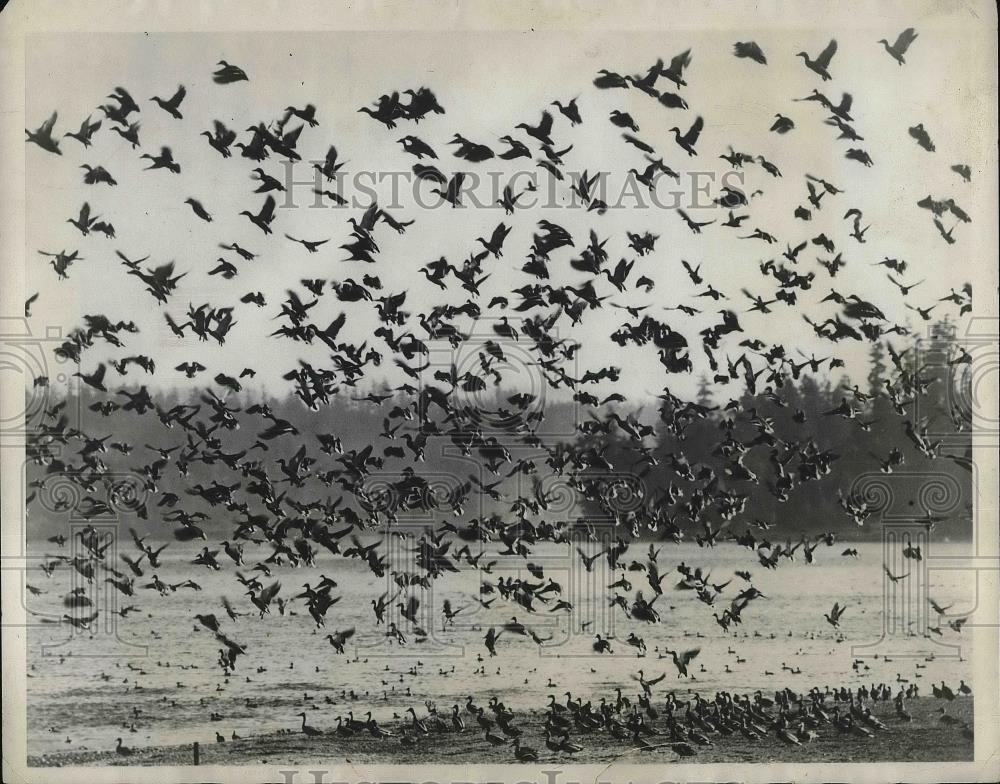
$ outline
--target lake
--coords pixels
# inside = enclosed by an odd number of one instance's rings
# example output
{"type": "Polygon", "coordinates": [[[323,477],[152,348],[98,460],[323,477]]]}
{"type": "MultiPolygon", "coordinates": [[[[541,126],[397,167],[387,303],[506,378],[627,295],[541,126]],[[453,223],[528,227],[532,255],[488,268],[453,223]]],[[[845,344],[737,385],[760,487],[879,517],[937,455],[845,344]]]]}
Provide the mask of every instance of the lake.
{"type": "MultiPolygon", "coordinates": [[[[533,547],[529,562],[544,569],[544,580],[530,575],[522,558],[493,555],[489,542],[479,566],[497,560],[488,575],[468,567],[408,592],[421,600],[418,618],[428,633],[423,642],[395,607],[386,613],[408,639],[404,646],[386,636],[386,624],[377,626],[370,600],[398,586],[374,576],[360,560],[319,554],[315,567],[272,566],[273,577],[257,574],[265,585],[279,578],[286,601],[324,574],[339,583],[332,595],[343,597],[327,612],[325,628],[318,631],[301,599],[288,602],[283,616],[275,604],[262,621],[235,577],[237,567],[244,575],[271,550],[246,545],[246,567],[238,567],[220,550],[220,572],[190,562],[201,547],[173,542],[162,554],[160,567],[136,579],[136,596],[126,598],[104,583],[101,571],[89,590],[101,613],[90,634],[53,621],[67,612],[62,597],[85,581],[64,564],[48,579],[36,568],[25,579],[45,593],[28,596],[28,755],[82,748],[110,749],[120,735],[130,747],[214,740],[214,731],[244,735],[299,727],[302,705],[310,703],[309,724],[327,729],[348,711],[387,720],[413,706],[422,716],[428,699],[444,714],[471,695],[482,705],[494,694],[512,708],[540,708],[551,694],[598,698],[639,691],[632,675],[642,668],[647,678],[668,674],[654,692],[659,700],[668,689],[751,692],[909,680],[930,694],[930,682],[970,680],[971,626],[955,632],[946,621],[975,607],[975,585],[970,571],[938,568],[950,558],[971,554],[971,543],[937,543],[923,548],[923,561],[904,559],[897,544],[888,549],[887,563],[895,576],[910,573],[887,593],[881,542],[839,543],[816,548],[816,563],[807,564],[801,551],[771,571],[759,565],[755,553],[729,542],[705,549],[693,544],[658,543],[663,592],[656,604],[661,623],[640,623],[609,603],[617,591],[606,587],[623,578],[632,584],[627,597],[652,595],[644,572],[609,568],[602,555],[588,572],[575,549],[546,542],[533,547]],[[562,586],[562,599],[573,604],[573,611],[549,611],[559,596],[531,611],[499,596],[487,610],[474,601],[480,583],[514,576],[538,584],[551,577],[562,586]],[[220,645],[193,617],[214,612],[226,635],[247,647],[228,680],[217,662],[220,645]],[[710,583],[731,581],[711,607],[677,585],[681,563],[711,571],[710,583]],[[755,599],[742,613],[743,623],[726,634],[714,619],[747,584],[734,570],[750,570],[753,584],[768,598],[755,599]],[[546,641],[542,644],[504,630],[491,658],[483,642],[486,628],[500,627],[514,616],[546,641]],[[670,658],[659,658],[664,649],[702,649],[689,668],[694,679],[679,679],[670,658]],[[166,596],[141,587],[154,573],[167,584],[193,578],[203,590],[180,588],[166,596]],[[337,655],[323,635],[355,627],[345,655],[337,655]],[[823,618],[835,601],[847,607],[837,631],[823,618]],[[612,639],[613,654],[596,655],[592,647],[597,632],[612,639]],[[441,609],[446,598],[459,613],[446,629],[441,609]],[[644,639],[645,657],[624,641],[631,631],[644,639]],[[233,623],[221,606],[224,595],[243,616],[233,623]],[[940,622],[925,598],[951,608],[940,622]],[[109,613],[124,604],[140,608],[123,619],[109,613]],[[845,547],[856,547],[859,558],[841,556],[845,547]],[[927,625],[940,626],[942,633],[926,635],[927,625]]],[[[391,564],[414,572],[412,542],[394,539],[388,543],[391,564]]],[[[633,544],[620,563],[647,562],[647,544],[633,544]]],[[[31,553],[56,553],[54,544],[36,543],[31,553]]],[[[126,536],[115,545],[134,557],[135,549],[126,536]]],[[[107,560],[128,571],[112,547],[107,560]]],[[[601,547],[588,542],[583,549],[594,555],[601,547]]]]}

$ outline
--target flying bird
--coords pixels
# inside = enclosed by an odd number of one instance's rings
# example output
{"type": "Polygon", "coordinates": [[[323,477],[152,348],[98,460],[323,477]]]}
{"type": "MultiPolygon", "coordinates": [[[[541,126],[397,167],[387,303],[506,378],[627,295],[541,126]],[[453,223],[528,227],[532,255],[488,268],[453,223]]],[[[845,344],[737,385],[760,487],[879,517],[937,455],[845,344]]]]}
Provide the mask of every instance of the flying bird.
{"type": "Polygon", "coordinates": [[[907,28],[898,35],[894,43],[890,45],[886,39],[880,39],[877,43],[882,44],[887,53],[901,66],[905,64],[904,56],[913,42],[919,36],[913,28],[907,28]]]}

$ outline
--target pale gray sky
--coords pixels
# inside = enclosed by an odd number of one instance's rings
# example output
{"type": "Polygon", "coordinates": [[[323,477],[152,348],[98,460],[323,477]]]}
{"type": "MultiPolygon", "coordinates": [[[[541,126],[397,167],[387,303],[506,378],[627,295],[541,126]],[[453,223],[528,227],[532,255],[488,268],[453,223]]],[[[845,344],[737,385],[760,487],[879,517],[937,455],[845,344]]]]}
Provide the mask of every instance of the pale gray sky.
{"type": "MultiPolygon", "coordinates": [[[[173,366],[190,358],[230,375],[252,365],[270,393],[286,388],[280,377],[301,356],[318,365],[328,364],[326,348],[267,337],[288,287],[305,294],[300,278],[339,280],[377,272],[388,291],[410,291],[405,309],[417,314],[436,302],[465,300],[455,280],[446,294],[428,284],[416,270],[442,255],[458,266],[501,219],[513,227],[501,259],[484,262],[491,279],[482,287],[483,327],[502,313],[484,311],[491,296],[534,281],[520,271],[539,217],[567,227],[581,251],[592,226],[607,243],[611,264],[634,255],[626,244],[626,230],[660,234],[655,253],[638,260],[627,286],[643,274],[657,282],[655,291],[618,293],[602,278],[597,291],[622,304],[654,304],[646,313],[673,326],[691,341],[695,376],[666,376],[651,347],[619,349],[608,336],[630,317],[613,307],[590,312],[570,336],[583,342],[580,367],[623,366],[622,385],[636,395],[668,385],[677,393],[691,393],[697,373],[708,369],[697,336],[724,304],[739,312],[746,335],[827,356],[833,344],[816,340],[800,315],[831,316],[837,307],[816,304],[831,288],[869,298],[898,322],[924,327],[875,263],[887,255],[908,260],[905,283],[927,278],[908,298],[922,307],[976,276],[971,261],[993,251],[995,139],[981,133],[981,115],[990,104],[981,66],[991,53],[988,35],[956,34],[964,18],[888,13],[794,30],[760,27],[645,33],[337,33],[38,36],[27,51],[27,123],[33,129],[58,108],[58,133],[76,129],[117,84],[126,87],[141,105],[141,150],[133,150],[104,124],[89,151],[64,138],[59,158],[30,145],[27,151],[27,291],[40,291],[32,323],[73,328],[87,312],[135,320],[141,330],[122,352],[154,355],[159,371],[144,384],[187,384],[173,366]],[[278,117],[285,106],[315,103],[320,126],[303,132],[298,147],[304,159],[318,159],[335,143],[348,170],[408,171],[415,160],[395,140],[413,132],[437,150],[442,171],[518,171],[526,161],[474,164],[454,158],[445,142],[456,132],[499,150],[498,137],[510,132],[537,150],[537,143],[513,129],[518,122],[536,123],[549,102],[577,97],[584,123],[574,128],[557,112],[552,135],[558,149],[573,143],[564,169],[612,172],[612,183],[645,160],[606,119],[613,107],[632,113],[644,139],[677,171],[724,174],[727,147],[763,155],[783,170],[782,180],[748,166],[744,191],[764,190],[751,204],[745,232],[714,225],[693,236],[672,209],[614,210],[602,216],[577,210],[519,211],[508,219],[500,209],[426,210],[404,204],[395,216],[417,221],[403,237],[379,227],[379,265],[341,261],[355,210],[311,209],[310,186],[297,187],[299,209],[281,209],[268,238],[237,213],[263,204],[248,175],[255,164],[237,155],[224,161],[199,134],[217,119],[236,130],[278,117]],[[188,304],[236,305],[238,323],[224,346],[177,339],[167,329],[160,307],[120,265],[115,249],[133,258],[151,254],[150,264],[176,260],[178,271],[189,271],[167,309],[181,321],[188,304]],[[772,315],[749,314],[740,287],[767,296],[776,287],[760,275],[757,264],[820,232],[835,240],[848,263],[833,282],[814,259],[824,251],[812,246],[801,254],[797,272],[816,271],[813,289],[792,309],[778,302],[772,315]],[[690,47],[693,61],[685,73],[687,110],[668,110],[638,90],[597,90],[591,83],[599,68],[636,75],[690,47]],[[447,113],[391,131],[356,110],[387,92],[423,85],[433,89],[447,113]],[[819,104],[793,102],[816,88],[837,102],[844,91],[854,95],[853,125],[864,142],[838,141],[819,104]],[[928,195],[954,198],[974,219],[956,229],[957,244],[948,247],[916,201],[928,195]],[[795,206],[806,203],[806,171],[844,188],[806,223],[791,217],[795,206]],[[117,227],[117,240],[81,236],[68,222],[85,200],[117,227]],[[920,34],[900,68],[876,41],[910,26],[920,34]],[[840,42],[825,84],[795,56],[800,49],[817,56],[832,36],[840,42]],[[685,130],[699,114],[706,120],[696,157],[686,157],[667,130],[675,124],[685,130]],[[689,281],[679,260],[701,265],[705,280],[731,297],[727,304],[689,298],[702,288],[689,281]],[[68,280],[60,282],[37,249],[55,250],[81,250],[68,280]],[[183,173],[145,172],[139,153],[156,151],[168,144],[183,173]],[[244,67],[252,81],[222,87],[210,81],[214,63],[223,58],[244,67]],[[181,121],[171,118],[147,99],[172,94],[179,83],[188,87],[181,121]],[[80,163],[103,164],[120,182],[116,188],[82,185],[80,163]],[[767,67],[732,56],[733,42],[753,39],[766,51],[767,67]],[[870,228],[863,246],[851,238],[843,213],[852,206],[861,209],[870,228]],[[205,275],[223,254],[241,269],[232,282],[205,275]],[[260,254],[253,263],[240,262],[216,246],[233,240],[260,254]],[[284,232],[309,239],[333,238],[314,256],[283,238],[284,232]],[[906,131],[922,122],[938,149],[933,155],[920,148],[906,131]],[[182,201],[190,195],[200,199],[215,218],[210,225],[197,220],[182,201]],[[776,111],[792,118],[798,127],[784,137],[768,131],[776,111]],[[868,150],[876,164],[867,169],[842,157],[851,145],[868,150]],[[778,245],[736,239],[756,226],[778,237],[778,245]],[[690,318],[659,307],[689,303],[712,314],[690,318]],[[237,303],[251,289],[266,293],[267,309],[237,303]],[[974,180],[967,185],[948,167],[968,163],[974,180]]],[[[322,326],[344,309],[350,318],[339,339],[360,344],[377,323],[367,304],[340,303],[330,291],[311,315],[322,326]]],[[[550,284],[581,285],[587,276],[568,267],[574,252],[564,248],[552,254],[550,284]]],[[[836,346],[855,370],[868,345],[836,346]]],[[[85,354],[85,371],[110,355],[101,347],[85,354]]],[[[274,155],[262,167],[279,178],[283,168],[274,155]]],[[[564,202],[569,196],[568,180],[556,188],[564,202]]]]}

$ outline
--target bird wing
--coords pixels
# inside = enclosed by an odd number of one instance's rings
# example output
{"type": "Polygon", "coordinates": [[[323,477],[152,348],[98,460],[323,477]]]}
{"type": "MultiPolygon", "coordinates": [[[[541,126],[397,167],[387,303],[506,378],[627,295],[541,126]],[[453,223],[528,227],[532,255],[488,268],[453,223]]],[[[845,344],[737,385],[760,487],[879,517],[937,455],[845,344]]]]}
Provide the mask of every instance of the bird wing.
{"type": "Polygon", "coordinates": [[[51,134],[57,119],[57,111],[54,111],[50,117],[39,127],[39,134],[48,136],[51,134]]]}
{"type": "Polygon", "coordinates": [[[491,244],[498,247],[504,240],[509,232],[509,230],[502,221],[494,230],[491,236],[491,244]]]}
{"type": "Polygon", "coordinates": [[[259,599],[265,604],[269,604],[272,599],[277,595],[281,587],[280,581],[277,581],[260,592],[259,599]]]}
{"type": "Polygon", "coordinates": [[[215,120],[214,125],[215,136],[227,146],[236,139],[236,133],[225,126],[222,122],[215,120]]]}
{"type": "Polygon", "coordinates": [[[893,48],[897,50],[901,53],[905,52],[916,38],[917,34],[913,28],[907,28],[899,34],[893,48]]]}
{"type": "Polygon", "coordinates": [[[652,154],[655,152],[654,148],[640,139],[633,135],[628,133],[623,133],[622,136],[625,141],[635,146],[642,151],[652,154]]]}
{"type": "Polygon", "coordinates": [[[547,111],[543,111],[541,120],[538,127],[538,131],[542,135],[548,136],[551,131],[553,123],[553,116],[547,111]]]}
{"type": "Polygon", "coordinates": [[[300,134],[305,126],[301,124],[299,127],[283,135],[281,139],[283,144],[290,148],[294,148],[296,145],[300,134]]]}
{"type": "Polygon", "coordinates": [[[685,67],[691,63],[690,48],[672,58],[668,70],[673,73],[679,76],[685,67]]]}
{"type": "Polygon", "coordinates": [[[216,636],[217,640],[221,642],[227,649],[241,653],[245,653],[247,648],[243,645],[235,641],[230,639],[224,634],[217,631],[216,636]]]}
{"type": "Polygon", "coordinates": [[[837,50],[838,45],[836,39],[832,39],[827,46],[816,59],[816,64],[826,69],[837,50]]]}
{"type": "Polygon", "coordinates": [[[266,222],[270,222],[273,218],[276,202],[272,196],[268,196],[260,212],[258,217],[266,222]]]}
{"type": "Polygon", "coordinates": [[[362,227],[369,231],[373,230],[378,219],[379,211],[377,201],[373,201],[366,210],[362,217],[360,224],[362,227]]]}
{"type": "Polygon", "coordinates": [[[417,176],[425,179],[429,179],[440,184],[447,184],[447,179],[443,173],[433,165],[414,164],[413,170],[417,176]]]}
{"type": "Polygon", "coordinates": [[[684,137],[684,139],[689,145],[693,145],[696,143],[704,125],[704,121],[702,117],[698,116],[684,137]]]}

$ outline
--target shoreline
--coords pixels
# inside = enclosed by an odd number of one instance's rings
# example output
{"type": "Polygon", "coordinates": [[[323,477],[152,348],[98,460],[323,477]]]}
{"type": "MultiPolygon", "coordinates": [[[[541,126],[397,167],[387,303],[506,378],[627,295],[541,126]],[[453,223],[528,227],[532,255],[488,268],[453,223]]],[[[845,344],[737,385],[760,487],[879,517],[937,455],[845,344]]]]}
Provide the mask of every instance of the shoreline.
{"type": "MultiPolygon", "coordinates": [[[[871,739],[843,733],[829,724],[819,727],[817,739],[799,746],[784,744],[772,730],[761,740],[751,740],[738,733],[728,736],[712,735],[710,747],[691,744],[696,754],[682,759],[671,747],[662,714],[648,724],[664,734],[647,738],[657,749],[641,750],[630,740],[620,741],[604,730],[571,733],[573,742],[583,747],[578,753],[552,752],[544,745],[544,712],[517,713],[513,724],[523,731],[522,742],[538,751],[538,762],[611,763],[673,762],[681,759],[694,763],[972,761],[974,740],[963,735],[963,722],[971,727],[973,720],[973,698],[959,698],[952,702],[922,695],[906,702],[913,721],[905,722],[896,717],[892,701],[873,704],[873,714],[887,725],[886,729],[876,729],[871,739]],[[942,707],[958,722],[946,724],[940,721],[942,707]]],[[[199,745],[200,765],[232,765],[324,763],[331,764],[465,764],[516,763],[513,741],[495,746],[490,744],[470,716],[466,716],[465,732],[446,731],[422,735],[412,734],[409,721],[394,721],[381,726],[393,736],[379,739],[365,731],[346,738],[335,733],[333,726],[321,725],[315,716],[309,718],[323,734],[312,738],[296,729],[219,742],[207,740],[199,745]]],[[[193,743],[136,748],[126,757],[113,750],[67,751],[27,756],[28,767],[128,765],[194,765],[193,743]]]]}

